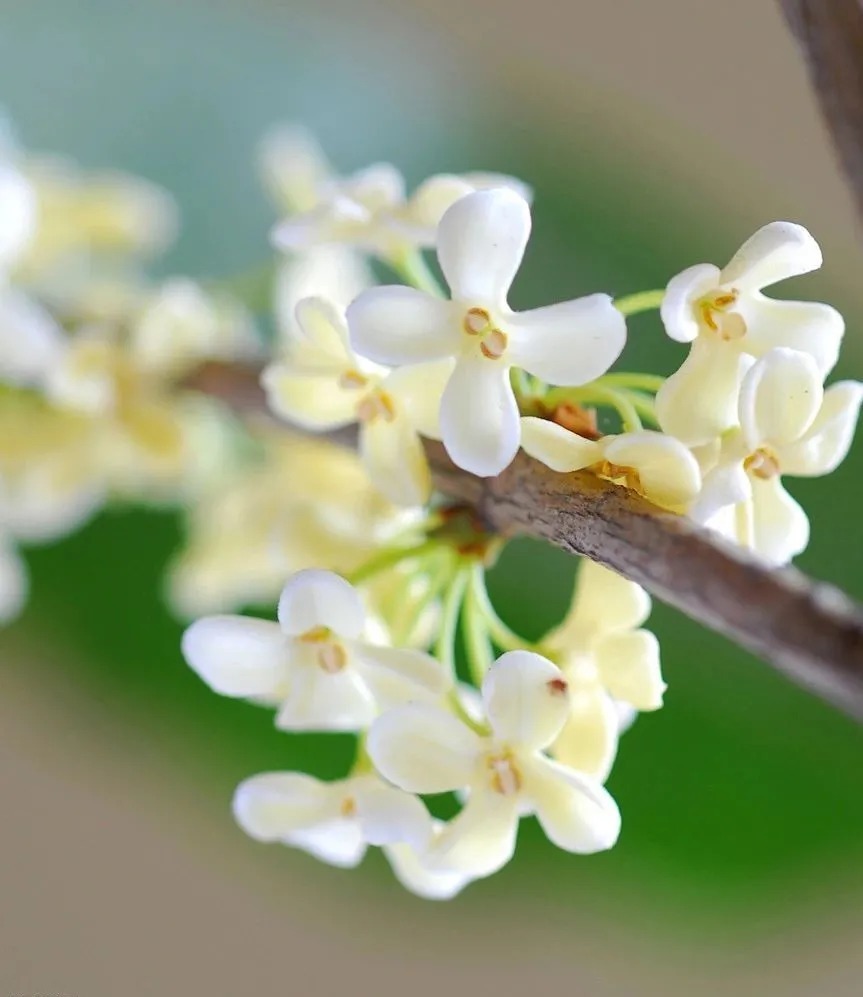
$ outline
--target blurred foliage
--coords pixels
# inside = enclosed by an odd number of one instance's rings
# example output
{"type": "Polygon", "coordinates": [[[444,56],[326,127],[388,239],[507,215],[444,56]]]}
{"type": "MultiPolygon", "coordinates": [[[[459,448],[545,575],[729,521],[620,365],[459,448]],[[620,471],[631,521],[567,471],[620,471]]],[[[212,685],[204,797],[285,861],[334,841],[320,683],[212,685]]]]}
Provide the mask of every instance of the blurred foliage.
{"type": "MultiPolygon", "coordinates": [[[[169,267],[207,274],[245,268],[265,255],[269,212],[253,180],[252,153],[256,137],[273,120],[301,117],[321,131],[340,166],[391,156],[415,179],[435,170],[486,167],[514,172],[536,187],[535,235],[515,303],[534,304],[604,288],[618,294],[661,285],[681,267],[707,258],[721,262],[749,232],[731,229],[718,204],[702,206],[716,223],[692,225],[687,193],[668,189],[640,163],[606,155],[597,139],[556,134],[553,121],[513,122],[512,110],[483,104],[481,92],[437,57],[350,21],[315,22],[311,8],[257,11],[226,3],[177,5],[158,0],[131,6],[100,0],[79,7],[52,0],[35,5],[0,4],[7,30],[0,42],[0,87],[27,143],[79,155],[87,165],[110,164],[141,172],[178,192],[187,227],[169,267]]],[[[817,880],[858,889],[863,833],[863,734],[857,726],[792,686],[744,653],[661,606],[652,622],[661,639],[669,691],[663,712],[642,717],[624,738],[610,787],[624,811],[624,834],[616,851],[585,861],[556,852],[527,824],[517,862],[493,881],[472,888],[499,902],[532,893],[565,911],[566,903],[594,906],[644,922],[666,913],[679,927],[741,927],[785,906],[817,880]]],[[[11,636],[19,642],[29,634],[73,650],[68,665],[102,709],[125,717],[132,738],[159,743],[172,770],[187,771],[196,793],[215,794],[227,803],[237,781],[252,773],[309,761],[322,776],[340,775],[350,755],[350,738],[282,735],[272,728],[267,710],[214,696],[182,663],[178,650],[181,625],[170,617],[160,597],[164,564],[180,542],[179,523],[167,513],[118,508],[57,548],[31,551],[35,598],[11,636]]],[[[863,567],[850,553],[863,541],[856,496],[863,476],[863,446],[827,481],[791,482],[813,519],[813,540],[802,567],[863,595],[863,567]]],[[[561,615],[568,599],[574,563],[562,554],[522,541],[512,545],[493,574],[490,588],[504,617],[535,635],[561,615]]],[[[681,357],[680,348],[663,337],[655,315],[634,318],[623,368],[668,371],[681,357]]],[[[817,296],[817,281],[800,285],[817,296]]]]}

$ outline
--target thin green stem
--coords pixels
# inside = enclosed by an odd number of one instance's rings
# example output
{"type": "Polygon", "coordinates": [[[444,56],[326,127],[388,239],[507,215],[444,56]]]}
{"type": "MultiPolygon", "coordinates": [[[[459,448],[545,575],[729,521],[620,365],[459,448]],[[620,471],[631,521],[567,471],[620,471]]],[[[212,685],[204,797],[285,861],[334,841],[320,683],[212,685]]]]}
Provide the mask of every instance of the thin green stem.
{"type": "Polygon", "coordinates": [[[421,596],[412,603],[408,611],[393,632],[393,641],[396,646],[400,646],[408,644],[428,607],[435,601],[451,579],[454,567],[454,561],[450,550],[442,549],[441,552],[448,555],[439,561],[436,570],[427,570],[428,586],[421,596]]]}
{"type": "Polygon", "coordinates": [[[484,568],[480,565],[475,565],[471,573],[471,591],[476,611],[481,615],[487,632],[493,642],[504,651],[517,650],[536,650],[536,645],[526,640],[516,633],[500,619],[492,603],[486,587],[484,568]]]}
{"type": "Polygon", "coordinates": [[[614,301],[615,307],[625,316],[631,316],[646,311],[658,309],[661,305],[665,294],[665,289],[640,292],[619,298],[614,301]]]}
{"type": "Polygon", "coordinates": [[[435,656],[449,672],[455,684],[457,677],[455,657],[455,645],[460,615],[470,577],[469,571],[462,569],[453,577],[443,602],[439,633],[435,646],[435,656]]]}
{"type": "Polygon", "coordinates": [[[594,383],[612,388],[621,388],[652,392],[658,391],[667,380],[664,376],[634,372],[614,372],[598,377],[594,383]]]}
{"type": "Polygon", "coordinates": [[[372,558],[347,575],[347,581],[356,586],[361,584],[396,565],[404,561],[420,558],[433,551],[440,549],[440,540],[428,540],[422,543],[408,547],[387,548],[377,556],[372,558]]]}
{"type": "Polygon", "coordinates": [[[477,687],[481,686],[483,680],[494,661],[494,653],[485,616],[477,603],[476,588],[472,577],[464,603],[462,617],[468,663],[471,679],[477,687]]]}

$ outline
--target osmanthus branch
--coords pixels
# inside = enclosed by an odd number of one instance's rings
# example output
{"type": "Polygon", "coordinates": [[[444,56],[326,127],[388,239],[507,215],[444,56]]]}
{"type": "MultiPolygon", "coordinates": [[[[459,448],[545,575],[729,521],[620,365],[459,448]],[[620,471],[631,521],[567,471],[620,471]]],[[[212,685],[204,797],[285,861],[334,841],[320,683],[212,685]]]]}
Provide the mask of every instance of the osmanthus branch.
{"type": "MultiPolygon", "coordinates": [[[[545,540],[567,551],[591,557],[647,588],[653,595],[762,658],[802,686],[863,721],[863,607],[832,586],[811,579],[794,569],[766,570],[736,548],[681,516],[664,512],[631,491],[602,480],[586,470],[561,476],[520,452],[513,464],[496,478],[480,479],[454,466],[441,445],[428,440],[426,448],[436,487],[441,493],[471,505],[490,529],[504,536],[525,535],[545,540]]],[[[208,364],[193,377],[188,385],[221,399],[240,413],[264,413],[266,409],[256,369],[231,365],[208,364]]],[[[348,431],[327,437],[348,446],[356,439],[348,431]]]]}

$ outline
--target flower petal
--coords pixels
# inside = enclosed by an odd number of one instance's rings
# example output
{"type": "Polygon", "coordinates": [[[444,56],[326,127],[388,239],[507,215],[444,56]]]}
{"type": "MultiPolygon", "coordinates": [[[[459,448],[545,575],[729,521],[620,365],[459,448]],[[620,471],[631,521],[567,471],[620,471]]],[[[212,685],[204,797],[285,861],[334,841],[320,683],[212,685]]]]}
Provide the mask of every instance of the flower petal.
{"type": "Polygon", "coordinates": [[[23,561],[13,547],[0,541],[0,623],[4,624],[9,622],[17,616],[22,610],[27,598],[29,587],[28,577],[23,561]]]}
{"type": "Polygon", "coordinates": [[[691,446],[707,443],[735,424],[738,388],[744,364],[737,342],[725,343],[714,338],[699,337],[693,342],[688,356],[681,367],[665,381],[656,396],[656,413],[662,429],[685,444],[691,446]]]}
{"type": "Polygon", "coordinates": [[[626,322],[608,294],[594,294],[586,297],[510,315],[503,321],[509,337],[508,357],[513,364],[550,383],[567,386],[584,384],[606,373],[619,356],[626,342],[626,322]]]}
{"type": "Polygon", "coordinates": [[[841,314],[829,305],[811,302],[779,301],[756,294],[739,300],[737,310],[745,320],[747,331],[742,343],[746,351],[754,356],[761,356],[773,348],[782,347],[798,350],[811,356],[817,365],[823,379],[836,364],[846,325],[841,314]]]}
{"type": "Polygon", "coordinates": [[[448,675],[440,662],[429,654],[416,650],[355,642],[351,646],[353,664],[360,672],[375,698],[381,711],[403,705],[412,700],[435,697],[439,699],[448,685],[448,675]]]}
{"type": "Polygon", "coordinates": [[[441,435],[448,454],[456,465],[476,475],[485,477],[497,475],[512,462],[518,450],[520,437],[519,411],[509,378],[509,370],[498,361],[477,357],[463,357],[458,360],[441,400],[440,419],[441,435]]]}
{"type": "Polygon", "coordinates": [[[769,479],[751,478],[753,499],[752,504],[752,534],[753,548],[770,566],[779,566],[789,562],[806,548],[809,540],[809,523],[806,513],[784,488],[780,478],[777,476],[769,479]]]}
{"type": "Polygon", "coordinates": [[[439,360],[456,354],[461,348],[464,335],[459,326],[459,310],[450,302],[412,288],[399,285],[371,288],[361,293],[347,308],[347,318],[352,348],[360,355],[378,363],[399,366],[439,360]]]}
{"type": "Polygon", "coordinates": [[[470,305],[483,305],[498,309],[505,307],[507,294],[522,260],[531,229],[530,207],[516,192],[505,188],[495,188],[470,194],[456,201],[443,215],[438,230],[438,259],[454,300],[470,305]]]}
{"type": "Polygon", "coordinates": [[[262,373],[261,382],[266,394],[268,405],[273,412],[285,420],[313,431],[325,430],[347,425],[357,420],[357,392],[346,390],[340,386],[338,379],[331,374],[312,373],[285,363],[275,363],[267,366],[262,373]]]}
{"type": "Polygon", "coordinates": [[[696,522],[707,525],[722,510],[749,500],[751,496],[751,485],[749,477],[744,469],[742,460],[728,460],[719,464],[705,476],[701,492],[688,513],[696,522]]]}
{"type": "Polygon", "coordinates": [[[812,236],[804,227],[794,223],[778,221],[764,226],[752,235],[741,247],[722,271],[721,282],[745,291],[758,290],[791,277],[804,274],[819,268],[822,263],[821,250],[812,236]]]}
{"type": "Polygon", "coordinates": [[[691,342],[698,337],[700,330],[699,316],[695,306],[698,300],[719,286],[720,274],[719,268],[711,264],[699,264],[689,268],[672,278],[667,287],[660,309],[662,322],[669,337],[680,342],[691,342]]]}
{"type": "Polygon", "coordinates": [[[496,872],[509,862],[514,853],[519,822],[518,795],[509,796],[489,791],[474,790],[470,795],[461,812],[444,827],[427,852],[430,868],[462,872],[476,878],[488,876],[496,872]]]}
{"type": "Polygon", "coordinates": [[[15,291],[3,290],[0,294],[0,378],[20,386],[39,386],[60,362],[64,353],[65,343],[62,331],[48,312],[26,296],[15,291]]]}
{"type": "Polygon", "coordinates": [[[440,439],[440,408],[442,396],[454,368],[454,361],[450,358],[439,361],[402,367],[389,374],[383,385],[384,390],[396,398],[405,411],[410,422],[416,431],[428,438],[440,439]]]}
{"type": "Polygon", "coordinates": [[[477,756],[482,746],[481,739],[454,716],[435,706],[413,703],[387,712],[376,720],[368,734],[367,749],[375,766],[385,778],[405,791],[425,794],[446,792],[467,786],[470,781],[477,756]]]}
{"type": "Polygon", "coordinates": [[[361,633],[366,620],[360,596],[350,583],[335,573],[318,569],[309,569],[296,573],[284,587],[278,604],[278,618],[284,633],[293,636],[298,636],[318,627],[327,627],[342,637],[355,638],[361,633]]]}
{"type": "Polygon", "coordinates": [[[659,643],[654,634],[646,630],[637,630],[626,633],[609,634],[601,639],[594,648],[595,659],[603,686],[613,698],[628,703],[642,711],[656,710],[662,706],[662,699],[666,686],[661,676],[659,643]]]}
{"type": "Polygon", "coordinates": [[[431,818],[424,804],[418,797],[389,785],[375,776],[363,776],[352,781],[358,819],[367,843],[379,845],[406,843],[418,850],[426,847],[432,835],[431,818]]]}
{"type": "Polygon", "coordinates": [[[363,836],[362,830],[357,820],[337,817],[330,821],[307,828],[303,828],[286,835],[284,843],[304,850],[319,860],[340,868],[355,868],[362,860],[367,850],[367,844],[363,836]]]}
{"type": "Polygon", "coordinates": [[[405,888],[416,895],[425,899],[438,900],[448,900],[455,896],[471,882],[473,877],[460,871],[439,871],[428,868],[424,855],[407,844],[385,846],[384,851],[396,877],[405,888]]]}
{"type": "Polygon", "coordinates": [[[299,300],[295,307],[295,319],[297,332],[295,346],[302,354],[297,359],[310,366],[315,366],[336,376],[357,363],[349,345],[346,321],[333,304],[321,297],[312,296],[299,300]]]}
{"type": "Polygon", "coordinates": [[[603,454],[602,446],[598,442],[584,438],[551,421],[535,417],[522,417],[521,422],[521,447],[532,457],[538,460],[554,471],[564,473],[582,469],[602,460],[603,454]]]}
{"type": "Polygon", "coordinates": [[[772,350],[754,364],[743,379],[739,401],[739,418],[745,444],[752,451],[767,443],[779,448],[799,439],[812,423],[821,407],[823,396],[821,378],[815,363],[808,355],[794,350],[777,348],[772,350]]]}
{"type": "Polygon", "coordinates": [[[0,266],[5,270],[15,263],[26,248],[35,233],[38,223],[38,206],[36,193],[31,185],[21,172],[8,163],[1,163],[0,168],[0,218],[4,219],[0,231],[0,266]]]}
{"type": "Polygon", "coordinates": [[[596,685],[583,689],[571,687],[570,698],[571,706],[569,719],[550,750],[553,757],[563,764],[603,783],[611,770],[617,751],[619,732],[618,712],[612,699],[596,685]]]}
{"type": "Polygon", "coordinates": [[[355,669],[349,666],[335,673],[330,673],[310,664],[295,669],[288,692],[276,717],[277,729],[293,731],[341,731],[354,732],[366,730],[378,713],[374,698],[362,678],[355,669]]]}
{"type": "Polygon", "coordinates": [[[582,557],[570,609],[562,623],[545,638],[554,648],[564,650],[571,648],[589,649],[597,638],[609,633],[627,631],[644,623],[651,611],[651,599],[642,587],[592,560],[582,557]]]}
{"type": "Polygon", "coordinates": [[[309,775],[297,772],[272,772],[254,776],[241,783],[236,790],[233,801],[234,817],[245,832],[257,840],[267,842],[281,841],[292,831],[335,818],[338,814],[338,804],[330,786],[309,775]]]}
{"type": "Polygon", "coordinates": [[[806,434],[797,442],[783,448],[781,454],[782,473],[798,476],[818,476],[830,473],[843,461],[849,450],[857,423],[863,392],[863,384],[851,380],[834,384],[826,390],[821,408],[806,434]]]}
{"type": "Polygon", "coordinates": [[[511,651],[504,654],[494,663],[483,681],[482,692],[485,711],[497,740],[536,749],[547,747],[558,736],[568,717],[570,708],[567,684],[560,669],[541,655],[526,651],[511,651]]]}
{"type": "Polygon", "coordinates": [[[391,421],[377,416],[362,424],[359,437],[359,452],[365,468],[374,486],[392,502],[405,506],[421,506],[427,502],[431,492],[431,476],[421,439],[409,422],[404,412],[398,412],[391,421]]]}
{"type": "Polygon", "coordinates": [[[551,842],[569,852],[587,854],[609,849],[616,843],[620,831],[621,821],[619,809],[610,794],[597,782],[548,758],[536,757],[524,772],[524,786],[533,803],[538,821],[551,842]]]}
{"type": "Polygon", "coordinates": [[[663,433],[650,431],[623,434],[609,440],[604,447],[604,457],[614,464],[637,470],[645,497],[664,508],[677,509],[687,506],[697,495],[701,486],[701,473],[696,459],[679,440],[663,433]]]}
{"type": "Polygon", "coordinates": [[[289,646],[279,626],[275,622],[238,616],[212,616],[198,620],[186,629],[182,639],[182,652],[188,664],[213,690],[223,695],[235,697],[252,697],[276,695],[284,692],[289,676],[289,646]]]}

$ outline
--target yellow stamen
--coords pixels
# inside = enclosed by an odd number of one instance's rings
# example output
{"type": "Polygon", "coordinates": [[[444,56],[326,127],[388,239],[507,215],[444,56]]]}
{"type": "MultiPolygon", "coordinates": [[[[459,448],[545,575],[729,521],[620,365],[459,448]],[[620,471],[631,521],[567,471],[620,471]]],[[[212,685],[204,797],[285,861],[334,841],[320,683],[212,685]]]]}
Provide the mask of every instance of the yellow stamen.
{"type": "Polygon", "coordinates": [[[483,308],[475,307],[468,310],[464,318],[463,323],[464,331],[470,335],[480,335],[486,331],[491,325],[491,317],[488,311],[483,308]]]}
{"type": "Polygon", "coordinates": [[[352,369],[344,372],[338,379],[339,387],[346,390],[350,390],[359,389],[365,387],[368,382],[368,378],[356,370],[352,369]]]}
{"type": "Polygon", "coordinates": [[[744,462],[744,469],[749,473],[762,480],[768,480],[780,474],[780,466],[777,457],[765,449],[761,448],[749,455],[744,462]]]}
{"type": "Polygon", "coordinates": [[[384,391],[377,389],[364,397],[358,404],[356,408],[357,417],[360,422],[371,422],[381,418],[388,422],[393,422],[396,417],[396,409],[392,398],[384,391]]]}
{"type": "Polygon", "coordinates": [[[616,464],[605,460],[593,466],[596,474],[614,483],[636,491],[643,495],[643,488],[638,470],[632,467],[616,464]]]}
{"type": "Polygon", "coordinates": [[[486,766],[491,774],[491,786],[493,790],[505,796],[515,795],[520,790],[522,783],[522,778],[516,766],[513,754],[509,751],[505,751],[499,754],[489,755],[486,759],[486,766]]]}
{"type": "Polygon", "coordinates": [[[485,336],[480,344],[480,350],[485,357],[489,359],[499,359],[504,353],[508,344],[508,337],[501,329],[494,328],[485,336]]]}

